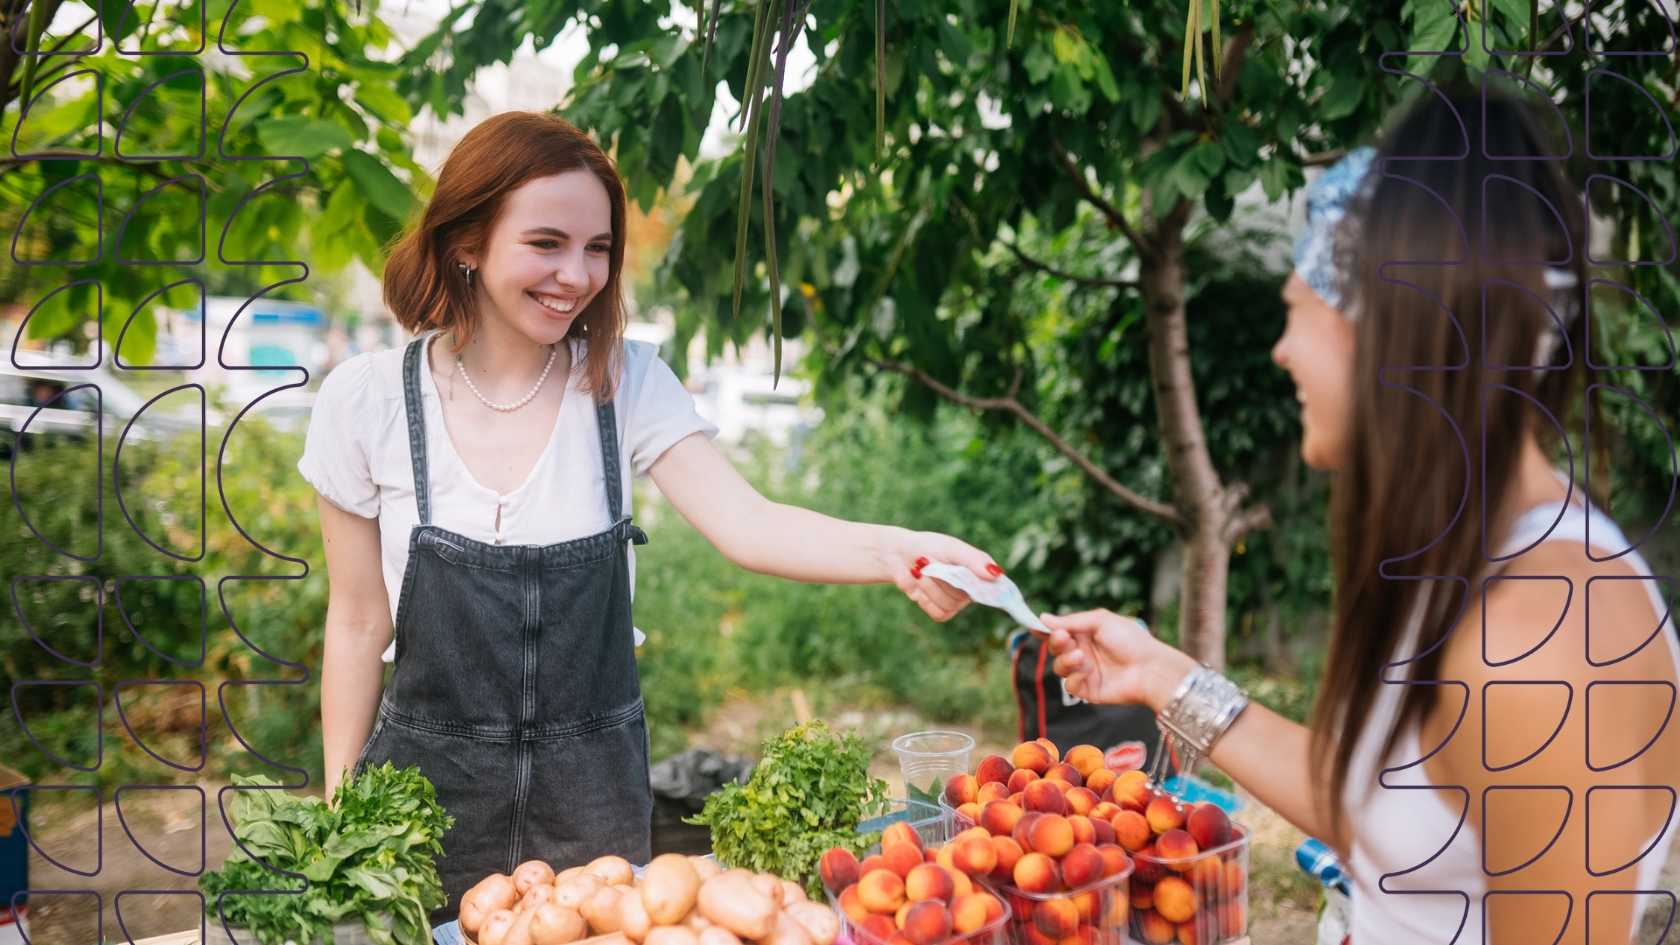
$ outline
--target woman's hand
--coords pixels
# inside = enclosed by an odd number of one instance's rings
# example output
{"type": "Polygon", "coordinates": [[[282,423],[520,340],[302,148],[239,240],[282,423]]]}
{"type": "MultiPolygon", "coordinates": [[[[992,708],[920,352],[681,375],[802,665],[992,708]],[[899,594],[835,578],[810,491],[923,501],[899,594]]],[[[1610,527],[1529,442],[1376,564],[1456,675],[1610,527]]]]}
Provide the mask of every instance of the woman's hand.
{"type": "Polygon", "coordinates": [[[1062,616],[1042,615],[1043,622],[1053,630],[1049,639],[1050,652],[1055,655],[1053,670],[1066,679],[1069,694],[1100,704],[1144,704],[1159,712],[1180,682],[1197,665],[1190,656],[1152,637],[1141,623],[1103,609],[1062,616]]]}
{"type": "Polygon", "coordinates": [[[912,600],[919,604],[935,620],[943,622],[952,618],[971,601],[966,593],[940,580],[922,575],[922,568],[932,562],[942,562],[969,568],[983,580],[992,580],[1004,572],[988,555],[960,540],[940,533],[903,531],[888,563],[894,583],[912,600]]]}

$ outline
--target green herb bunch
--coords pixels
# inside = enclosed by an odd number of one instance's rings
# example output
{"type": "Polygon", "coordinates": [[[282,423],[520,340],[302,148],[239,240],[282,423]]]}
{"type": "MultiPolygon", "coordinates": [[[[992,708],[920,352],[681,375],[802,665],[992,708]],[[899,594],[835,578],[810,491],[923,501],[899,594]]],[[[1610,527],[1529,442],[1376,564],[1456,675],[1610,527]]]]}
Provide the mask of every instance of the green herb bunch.
{"type": "Polygon", "coordinates": [[[815,901],[824,895],[817,869],[821,853],[837,845],[860,855],[878,840],[878,834],[859,834],[857,825],[865,817],[884,812],[888,804],[886,781],[868,776],[871,753],[856,735],[834,735],[823,721],[814,720],[765,741],[761,759],[746,784],[732,783],[707,799],[703,811],[686,822],[710,826],[714,855],[727,866],[768,872],[803,885],[815,901]]]}
{"type": "Polygon", "coordinates": [[[412,766],[399,772],[389,762],[337,787],[331,807],[317,797],[301,797],[279,789],[279,783],[265,777],[234,777],[235,785],[268,788],[235,792],[229,806],[236,839],[258,859],[308,879],[276,873],[235,847],[219,871],[207,873],[199,879],[209,921],[246,927],[265,945],[308,942],[318,936],[331,944],[333,924],[358,917],[376,945],[431,945],[429,913],[446,902],[433,857],[442,853],[439,838],[454,822],[438,803],[433,785],[412,766]],[[246,891],[291,892],[295,895],[238,895],[246,891]]]}

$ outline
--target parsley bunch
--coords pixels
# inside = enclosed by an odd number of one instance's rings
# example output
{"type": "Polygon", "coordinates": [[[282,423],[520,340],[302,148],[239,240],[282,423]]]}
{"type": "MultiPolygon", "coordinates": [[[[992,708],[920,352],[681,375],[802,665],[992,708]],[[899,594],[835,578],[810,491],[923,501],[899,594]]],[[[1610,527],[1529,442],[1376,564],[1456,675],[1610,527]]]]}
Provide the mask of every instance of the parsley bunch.
{"type": "Polygon", "coordinates": [[[763,760],[755,767],[747,784],[732,783],[707,799],[701,813],[685,822],[710,826],[714,854],[725,865],[769,872],[803,885],[816,902],[823,894],[817,867],[819,858],[829,847],[842,846],[861,856],[878,838],[878,834],[860,834],[856,828],[864,817],[886,811],[886,781],[869,777],[870,752],[856,735],[834,735],[820,719],[768,739],[763,746],[763,760]]]}
{"type": "Polygon", "coordinates": [[[413,766],[399,772],[389,763],[368,770],[352,783],[340,783],[330,807],[317,798],[291,795],[267,777],[233,778],[236,785],[270,788],[236,792],[229,805],[237,839],[255,856],[279,869],[301,874],[303,878],[276,873],[235,847],[220,870],[200,877],[209,922],[220,923],[222,908],[230,925],[249,927],[264,945],[280,945],[288,940],[306,943],[318,937],[331,944],[333,924],[358,917],[376,945],[431,945],[429,913],[446,902],[433,858],[442,852],[439,838],[454,822],[437,802],[434,787],[413,766]],[[293,895],[238,895],[248,891],[289,892],[293,895]]]}

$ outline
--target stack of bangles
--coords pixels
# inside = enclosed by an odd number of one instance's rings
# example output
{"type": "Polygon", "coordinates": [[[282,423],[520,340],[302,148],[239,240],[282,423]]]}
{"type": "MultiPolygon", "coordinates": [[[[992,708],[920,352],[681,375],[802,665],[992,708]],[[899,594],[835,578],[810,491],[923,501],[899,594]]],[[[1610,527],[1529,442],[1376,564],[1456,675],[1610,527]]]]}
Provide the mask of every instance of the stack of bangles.
{"type": "Polygon", "coordinates": [[[1156,719],[1164,735],[1173,737],[1180,771],[1185,774],[1193,773],[1199,759],[1205,756],[1248,704],[1247,694],[1225,677],[1204,663],[1187,674],[1156,719]]]}

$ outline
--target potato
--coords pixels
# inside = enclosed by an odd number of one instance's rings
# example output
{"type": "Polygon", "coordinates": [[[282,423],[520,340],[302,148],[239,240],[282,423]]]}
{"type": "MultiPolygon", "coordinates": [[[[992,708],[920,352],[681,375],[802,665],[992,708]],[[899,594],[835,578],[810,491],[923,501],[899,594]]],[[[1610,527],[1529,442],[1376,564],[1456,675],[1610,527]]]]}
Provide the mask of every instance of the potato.
{"type": "Polygon", "coordinates": [[[632,883],[618,883],[612,884],[611,888],[617,889],[623,892],[633,891],[638,890],[639,887],[632,883]]]}
{"type": "Polygon", "coordinates": [[[477,934],[478,945],[503,945],[507,932],[517,917],[511,909],[497,909],[484,916],[477,934]]]}
{"type": "Polygon", "coordinates": [[[743,945],[740,938],[728,930],[716,924],[700,931],[698,935],[698,945],[743,945]]]}
{"type": "Polygon", "coordinates": [[[599,890],[578,909],[597,936],[620,931],[619,900],[623,894],[618,887],[606,887],[599,890]]]}
{"type": "Polygon", "coordinates": [[[689,860],[703,882],[712,878],[722,873],[722,867],[716,860],[707,857],[690,855],[689,860]]]}
{"type": "Polygon", "coordinates": [[[496,873],[487,877],[462,896],[459,919],[462,930],[469,935],[476,935],[484,920],[491,912],[512,909],[519,899],[519,895],[510,877],[505,874],[496,873]]]}
{"type": "Polygon", "coordinates": [[[694,906],[701,880],[685,856],[678,854],[664,854],[651,860],[644,872],[644,885],[640,894],[651,922],[656,925],[675,925],[694,906]]]}
{"type": "Polygon", "coordinates": [[[582,873],[586,870],[584,866],[575,866],[566,869],[560,872],[555,876],[553,881],[557,883],[582,873]]]}
{"type": "Polygon", "coordinates": [[[621,883],[629,883],[633,878],[633,869],[629,861],[619,856],[609,855],[595,859],[584,867],[584,873],[598,876],[609,886],[621,883]]]}
{"type": "Polygon", "coordinates": [[[592,945],[632,945],[631,940],[621,932],[616,932],[605,935],[597,936],[589,940],[592,945]]]}
{"type": "Polygon", "coordinates": [[[541,860],[529,860],[519,865],[512,875],[513,884],[518,894],[523,895],[532,885],[547,884],[553,884],[555,873],[549,864],[541,860]]]}
{"type": "Polygon", "coordinates": [[[640,894],[626,894],[621,896],[618,903],[620,931],[634,941],[641,942],[646,936],[652,924],[640,894]]]}
{"type": "Polygon", "coordinates": [[[679,924],[692,929],[697,932],[711,926],[711,922],[699,914],[698,908],[690,910],[679,924]]]}
{"type": "Polygon", "coordinates": [[[529,932],[531,945],[568,945],[587,936],[589,930],[584,920],[575,910],[548,902],[534,908],[530,921],[529,932]]]}
{"type": "Polygon", "coordinates": [[[503,939],[502,945],[531,945],[529,929],[534,910],[517,914],[515,919],[503,939]]]}
{"type": "Polygon", "coordinates": [[[799,901],[808,901],[808,897],[803,888],[799,884],[786,880],[782,880],[783,896],[782,900],[784,908],[788,904],[799,901]]]}
{"type": "Polygon", "coordinates": [[[814,945],[813,938],[801,923],[785,911],[779,911],[776,915],[776,924],[772,933],[761,945],[814,945]]]}
{"type": "Polygon", "coordinates": [[[779,909],[783,905],[785,895],[781,879],[769,873],[754,874],[753,881],[756,887],[773,901],[779,909]]]}
{"type": "Polygon", "coordinates": [[[576,910],[606,885],[599,875],[588,873],[582,873],[555,884],[553,901],[558,905],[576,910]]]}
{"type": "Polygon", "coordinates": [[[556,890],[554,886],[545,884],[530,886],[515,906],[515,912],[522,913],[541,905],[549,903],[555,898],[556,890]]]}
{"type": "Polygon", "coordinates": [[[698,945],[698,936],[693,930],[680,925],[656,926],[650,930],[646,940],[646,945],[698,945]]]}
{"type": "Polygon", "coordinates": [[[771,934],[775,928],[777,909],[773,900],[759,889],[749,876],[731,871],[709,881],[701,887],[698,898],[698,907],[701,915],[713,923],[744,939],[761,939],[771,934]]]}
{"type": "Polygon", "coordinates": [[[840,931],[838,918],[832,909],[804,899],[788,904],[784,911],[804,927],[816,945],[833,945],[840,931]]]}

